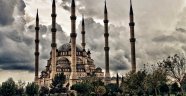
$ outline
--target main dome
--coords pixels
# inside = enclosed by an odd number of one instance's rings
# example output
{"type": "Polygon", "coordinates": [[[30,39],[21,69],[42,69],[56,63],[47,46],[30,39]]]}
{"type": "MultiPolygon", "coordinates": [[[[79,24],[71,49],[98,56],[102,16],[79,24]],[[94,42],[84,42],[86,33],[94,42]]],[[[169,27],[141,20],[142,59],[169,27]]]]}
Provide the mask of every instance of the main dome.
{"type": "MultiPolygon", "coordinates": [[[[62,52],[66,52],[71,50],[71,44],[69,43],[65,43],[67,44],[64,44],[58,48],[58,51],[62,52]]],[[[82,52],[83,50],[81,46],[76,44],[76,51],[78,52],[82,52]]]]}

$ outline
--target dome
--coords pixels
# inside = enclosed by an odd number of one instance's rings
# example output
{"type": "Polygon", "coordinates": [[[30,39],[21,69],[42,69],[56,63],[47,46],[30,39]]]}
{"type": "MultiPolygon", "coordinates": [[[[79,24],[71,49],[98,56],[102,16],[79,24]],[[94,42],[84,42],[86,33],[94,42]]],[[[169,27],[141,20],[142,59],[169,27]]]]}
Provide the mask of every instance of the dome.
{"type": "MultiPolygon", "coordinates": [[[[71,49],[71,44],[69,43],[65,43],[67,44],[64,44],[58,48],[58,51],[61,52],[63,51],[64,52],[72,50],[71,49]]],[[[76,45],[76,51],[79,52],[83,51],[82,47],[78,45],[76,45]]]]}

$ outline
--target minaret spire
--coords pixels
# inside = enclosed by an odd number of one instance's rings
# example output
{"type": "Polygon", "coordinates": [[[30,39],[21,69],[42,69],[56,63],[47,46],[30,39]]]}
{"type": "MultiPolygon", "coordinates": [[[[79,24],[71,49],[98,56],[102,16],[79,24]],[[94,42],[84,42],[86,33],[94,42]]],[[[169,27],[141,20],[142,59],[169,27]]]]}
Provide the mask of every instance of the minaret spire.
{"type": "Polygon", "coordinates": [[[108,16],[106,2],[106,0],[105,0],[105,4],[104,15],[104,25],[105,31],[104,35],[105,39],[105,48],[104,46],[105,54],[105,70],[106,68],[105,77],[105,84],[109,84],[110,82],[110,78],[109,63],[109,48],[110,50],[109,45],[109,40],[108,36],[109,38],[108,27],[108,21],[109,23],[108,16]]]}
{"type": "Polygon", "coordinates": [[[70,83],[71,85],[75,84],[78,79],[77,77],[76,68],[76,60],[77,62],[76,58],[77,60],[76,55],[76,39],[77,35],[76,30],[76,12],[75,7],[76,9],[75,2],[76,1],[72,0],[71,5],[71,14],[70,18],[71,20],[71,35],[70,33],[71,41],[71,68],[70,83]]]}
{"type": "Polygon", "coordinates": [[[84,15],[82,15],[82,33],[81,31],[82,35],[82,43],[83,51],[85,51],[85,45],[86,47],[85,38],[85,26],[84,19],[84,15]]]}
{"type": "Polygon", "coordinates": [[[57,17],[56,13],[56,9],[55,0],[53,0],[52,9],[52,15],[51,13],[52,21],[52,26],[51,30],[52,34],[52,41],[51,45],[52,51],[52,61],[51,59],[52,72],[50,77],[51,79],[55,76],[56,72],[56,46],[57,48],[56,39],[56,30],[57,32],[56,25],[56,15],[57,17]]]}
{"type": "Polygon", "coordinates": [[[107,14],[107,9],[106,0],[105,0],[105,4],[104,13],[107,14]]]}
{"type": "Polygon", "coordinates": [[[39,19],[38,10],[37,8],[36,21],[36,25],[35,29],[36,33],[35,38],[35,83],[38,84],[38,71],[39,67],[38,69],[39,65],[39,19]]]}
{"type": "Polygon", "coordinates": [[[129,11],[130,21],[129,25],[130,27],[130,36],[131,50],[131,58],[132,72],[136,72],[136,60],[135,47],[135,40],[136,42],[134,31],[134,25],[135,27],[134,18],[133,14],[134,15],[133,13],[132,2],[131,0],[130,0],[130,13],[129,11]]]}
{"type": "Polygon", "coordinates": [[[133,12],[132,1],[130,0],[130,13],[128,14],[133,15],[133,12]]]}

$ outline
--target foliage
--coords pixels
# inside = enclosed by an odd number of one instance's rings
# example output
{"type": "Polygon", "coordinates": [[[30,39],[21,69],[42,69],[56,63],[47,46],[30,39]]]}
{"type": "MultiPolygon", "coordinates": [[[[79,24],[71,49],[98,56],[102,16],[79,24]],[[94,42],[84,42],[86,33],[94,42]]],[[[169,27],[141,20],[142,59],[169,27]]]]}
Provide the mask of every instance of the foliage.
{"type": "Polygon", "coordinates": [[[39,86],[33,82],[34,83],[28,83],[26,87],[26,93],[28,96],[32,96],[37,95],[39,90],[39,86]]]}
{"type": "Polygon", "coordinates": [[[107,96],[117,96],[116,92],[117,93],[120,92],[121,94],[121,89],[119,88],[117,84],[111,84],[113,83],[107,85],[105,86],[106,88],[106,92],[107,90],[106,95],[107,96]]]}
{"type": "Polygon", "coordinates": [[[52,81],[51,86],[50,86],[51,88],[50,92],[53,93],[60,93],[64,91],[67,91],[65,90],[67,89],[62,86],[64,85],[66,80],[66,75],[65,77],[64,73],[59,73],[58,75],[57,73],[52,81]]]}
{"type": "Polygon", "coordinates": [[[86,96],[86,94],[90,94],[93,90],[93,86],[89,83],[79,83],[72,85],[71,89],[74,90],[76,90],[78,93],[79,94],[83,96],[86,96]]]}
{"type": "Polygon", "coordinates": [[[171,57],[170,55],[167,59],[163,60],[164,61],[158,64],[165,69],[166,69],[166,72],[167,70],[169,76],[175,79],[177,83],[178,82],[180,84],[182,93],[183,93],[183,83],[182,83],[184,79],[186,72],[186,62],[185,58],[176,54],[175,55],[171,57]]]}
{"type": "Polygon", "coordinates": [[[159,88],[161,94],[164,95],[165,93],[169,93],[169,88],[167,84],[165,83],[164,83],[160,85],[159,88]]]}
{"type": "Polygon", "coordinates": [[[104,82],[102,82],[99,78],[99,80],[91,82],[91,83],[94,87],[99,86],[104,86],[104,82]]]}
{"type": "Polygon", "coordinates": [[[148,74],[146,78],[146,83],[145,83],[147,88],[149,88],[147,89],[153,88],[154,92],[154,95],[157,96],[158,92],[158,87],[161,85],[166,83],[167,81],[167,76],[165,71],[159,68],[157,69],[155,69],[152,74],[148,74]]]}
{"type": "Polygon", "coordinates": [[[181,89],[178,84],[178,82],[177,84],[176,82],[172,84],[171,87],[171,92],[176,95],[177,93],[181,91],[181,89]]]}
{"type": "Polygon", "coordinates": [[[25,82],[24,82],[20,80],[19,80],[17,85],[16,88],[16,95],[22,96],[24,94],[24,90],[25,82]]]}
{"type": "Polygon", "coordinates": [[[101,96],[105,94],[106,92],[106,88],[103,86],[99,86],[95,88],[95,93],[99,96],[101,96]]]}
{"type": "Polygon", "coordinates": [[[141,93],[141,91],[145,91],[145,84],[144,86],[145,79],[147,75],[145,71],[138,71],[137,73],[133,73],[131,72],[127,74],[126,75],[126,76],[121,85],[121,87],[124,93],[133,95],[136,94],[141,93]]]}
{"type": "Polygon", "coordinates": [[[40,95],[41,96],[46,96],[44,95],[49,94],[49,88],[45,86],[42,86],[39,91],[40,95]]]}
{"type": "Polygon", "coordinates": [[[4,96],[15,96],[16,92],[16,85],[13,79],[11,78],[8,79],[8,80],[2,83],[1,90],[1,95],[4,96]]]}

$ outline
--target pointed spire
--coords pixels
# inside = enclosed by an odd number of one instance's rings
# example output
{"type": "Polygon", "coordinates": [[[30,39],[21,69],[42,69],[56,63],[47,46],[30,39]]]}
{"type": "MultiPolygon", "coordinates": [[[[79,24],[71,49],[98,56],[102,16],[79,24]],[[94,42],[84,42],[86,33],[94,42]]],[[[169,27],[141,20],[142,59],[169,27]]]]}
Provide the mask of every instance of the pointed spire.
{"type": "Polygon", "coordinates": [[[37,8],[36,20],[37,21],[39,21],[38,9],[37,8]]]}
{"type": "Polygon", "coordinates": [[[105,6],[104,13],[107,14],[107,9],[106,0],[105,1],[105,6]]]}
{"type": "Polygon", "coordinates": [[[75,2],[76,1],[72,0],[71,7],[75,7],[75,2]]]}
{"type": "Polygon", "coordinates": [[[82,26],[84,26],[84,14],[82,14],[82,26]]]}
{"type": "Polygon", "coordinates": [[[53,0],[52,6],[55,7],[56,6],[55,1],[56,0],[53,0]]]}
{"type": "Polygon", "coordinates": [[[132,1],[130,0],[130,15],[133,15],[133,12],[132,1]]]}

